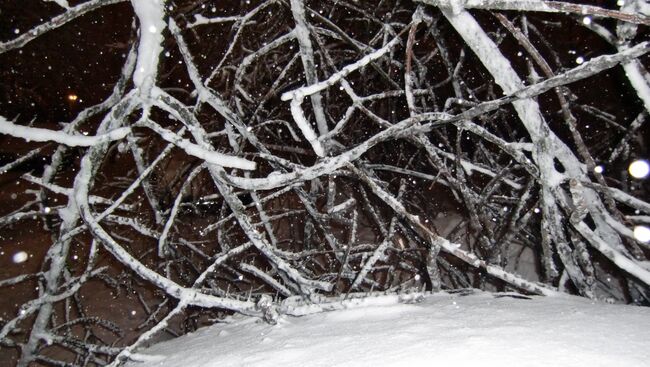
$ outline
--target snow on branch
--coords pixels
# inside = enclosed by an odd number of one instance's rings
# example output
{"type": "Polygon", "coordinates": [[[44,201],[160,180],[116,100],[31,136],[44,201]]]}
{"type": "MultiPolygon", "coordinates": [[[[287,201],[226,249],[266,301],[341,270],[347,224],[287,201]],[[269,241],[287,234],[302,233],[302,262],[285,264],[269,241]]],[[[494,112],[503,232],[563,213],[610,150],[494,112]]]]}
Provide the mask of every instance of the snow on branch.
{"type": "Polygon", "coordinates": [[[568,71],[550,78],[542,82],[523,88],[519,91],[513,93],[513,96],[520,98],[527,98],[538,95],[550,89],[575,82],[597,74],[603,71],[611,68],[619,64],[625,64],[650,52],[650,42],[644,41],[632,47],[624,49],[619,52],[614,54],[598,56],[568,71]]]}
{"type": "Polygon", "coordinates": [[[94,136],[78,135],[72,135],[61,131],[17,125],[0,115],[0,133],[23,139],[27,141],[42,142],[46,142],[50,141],[72,147],[75,146],[91,146],[105,143],[125,138],[132,130],[125,127],[114,129],[104,134],[94,136]]]}
{"type": "Polygon", "coordinates": [[[56,4],[62,7],[62,8],[67,9],[70,7],[68,1],[66,0],[45,0],[43,1],[49,2],[53,2],[58,3],[56,4]]]}
{"type": "MultiPolygon", "coordinates": [[[[298,41],[300,51],[300,55],[303,65],[306,81],[309,86],[318,83],[318,77],[314,57],[314,53],[310,37],[310,31],[305,14],[305,6],[302,0],[290,0],[291,9],[295,24],[294,32],[293,33],[298,41]]],[[[310,95],[317,127],[321,136],[328,132],[328,128],[323,106],[322,97],[319,92],[315,92],[310,95]]]]}
{"type": "Polygon", "coordinates": [[[252,178],[248,179],[234,176],[226,176],[227,182],[234,186],[249,190],[266,190],[282,186],[313,179],[322,175],[332,172],[357,159],[370,149],[380,143],[389,140],[398,138],[409,134],[410,130],[418,121],[418,119],[406,119],[376,134],[358,146],[336,156],[326,158],[314,165],[301,170],[296,170],[286,173],[275,172],[270,174],[265,178],[252,178]]]}
{"type": "MultiPolygon", "coordinates": [[[[624,70],[631,85],[637,92],[638,97],[642,100],[647,111],[650,111],[650,80],[647,76],[647,71],[641,62],[634,60],[623,65],[624,70]]],[[[625,50],[630,47],[631,41],[637,33],[636,27],[629,27],[628,23],[626,28],[621,25],[621,29],[625,29],[625,32],[616,32],[620,37],[616,37],[606,28],[594,22],[587,22],[588,24],[582,22],[581,24],[594,32],[620,51],[625,50]]],[[[622,8],[630,11],[634,11],[636,7],[642,8],[644,6],[650,8],[645,2],[632,0],[624,3],[622,8]]]]}
{"type": "MultiPolygon", "coordinates": [[[[283,101],[291,100],[290,107],[293,118],[303,134],[303,135],[311,145],[315,153],[320,157],[325,157],[325,151],[312,127],[307,119],[301,106],[304,97],[316,95],[322,91],[336,84],[346,76],[351,73],[365,66],[384,55],[400,42],[400,38],[396,37],[383,47],[363,57],[354,63],[347,65],[338,72],[332,75],[326,80],[299,88],[295,90],[283,93],[281,97],[283,101]]],[[[300,28],[296,28],[295,35],[299,40],[301,36],[300,28]]],[[[327,133],[326,129],[319,125],[322,134],[327,133]]],[[[295,3],[300,0],[294,0],[295,3]]]]}
{"type": "MultiPolygon", "coordinates": [[[[36,0],[42,24],[23,29],[0,46],[0,53],[18,49],[7,60],[6,73],[20,73],[22,61],[37,62],[23,45],[69,22],[76,27],[110,27],[100,20],[130,13],[120,28],[130,49],[111,70],[115,75],[77,73],[75,83],[115,82],[115,86],[94,90],[101,103],[87,108],[56,108],[54,119],[77,113],[63,128],[40,128],[1,117],[40,109],[37,96],[49,104],[59,102],[10,82],[11,102],[0,114],[0,133],[30,141],[3,155],[0,171],[6,170],[13,204],[0,213],[0,226],[12,231],[36,221],[33,231],[47,242],[47,251],[24,249],[38,274],[17,274],[0,282],[3,291],[21,287],[35,296],[14,309],[16,317],[0,327],[2,345],[16,347],[18,366],[68,363],[48,357],[55,348],[66,347],[80,363],[118,366],[127,361],[157,360],[138,349],[164,331],[181,334],[193,331],[197,322],[233,311],[275,323],[279,313],[301,314],[332,309],[332,300],[357,299],[379,292],[432,291],[474,287],[550,295],[562,292],[643,304],[650,298],[647,244],[635,237],[650,225],[650,204],[643,198],[640,178],[625,179],[624,166],[644,149],[650,80],[645,69],[650,43],[643,38],[648,22],[645,2],[630,0],[619,11],[561,1],[537,0],[421,0],[414,2],[270,0],[233,8],[222,2],[136,0],[104,10],[100,7],[126,0],[36,0]],[[105,285],[119,289],[132,285],[141,305],[131,319],[140,324],[132,343],[117,335],[122,312],[94,316],[93,301],[79,296],[105,285]],[[578,22],[575,36],[586,40],[588,51],[573,68],[561,28],[578,22]],[[596,91],[571,85],[587,78],[609,85],[609,90],[596,91]],[[82,335],[92,335],[99,325],[117,334],[91,343],[82,335]],[[591,48],[589,33],[595,32],[616,48],[591,48]],[[101,246],[115,258],[107,269],[97,264],[101,246]],[[540,13],[567,13],[537,29],[540,13]],[[630,83],[620,84],[608,68],[623,68],[630,83]],[[511,33],[519,43],[516,48],[499,41],[511,33]],[[128,22],[135,24],[127,41],[128,22]],[[617,97],[597,99],[593,93],[617,97]],[[531,57],[519,57],[518,47],[531,57]]],[[[30,45],[46,57],[51,46],[39,41],[30,45]]],[[[100,42],[85,51],[107,55],[100,42]]],[[[69,60],[75,67],[88,67],[84,60],[69,60]]],[[[420,297],[401,296],[406,303],[420,297]]]]}
{"type": "Polygon", "coordinates": [[[201,14],[194,15],[194,21],[188,24],[190,28],[200,25],[233,22],[237,22],[242,20],[242,17],[238,16],[234,16],[216,17],[207,18],[201,14]]]}
{"type": "Polygon", "coordinates": [[[224,154],[206,149],[185,139],[184,139],[173,132],[164,128],[152,121],[141,121],[139,124],[151,129],[164,139],[182,149],[188,154],[201,159],[210,164],[214,164],[225,167],[238,168],[244,170],[256,170],[256,163],[239,157],[224,154]]]}
{"type": "Polygon", "coordinates": [[[606,257],[622,269],[631,274],[650,287],[650,270],[644,268],[635,261],[622,254],[610,245],[591,230],[588,225],[581,221],[580,223],[574,225],[574,228],[588,240],[593,247],[594,247],[606,257]]]}
{"type": "Polygon", "coordinates": [[[421,232],[423,238],[428,242],[430,246],[439,246],[444,251],[456,257],[460,260],[475,268],[483,268],[490,274],[518,288],[526,290],[536,294],[551,296],[559,293],[555,290],[543,285],[534,283],[526,280],[520,276],[513,273],[508,272],[497,266],[489,264],[485,261],[480,259],[473,253],[463,250],[459,244],[453,243],[446,239],[436,234],[432,231],[421,221],[419,217],[408,212],[402,203],[395,197],[383,189],[370,177],[360,169],[349,166],[371,189],[378,197],[393,209],[395,213],[408,220],[412,226],[421,232]]]}
{"type": "MultiPolygon", "coordinates": [[[[468,120],[495,110],[504,105],[512,103],[518,104],[522,101],[539,95],[556,87],[573,83],[644,55],[650,52],[650,42],[643,42],[635,46],[614,54],[598,56],[570,70],[532,85],[526,86],[520,81],[514,81],[508,95],[495,100],[483,102],[457,115],[439,114],[424,114],[405,120],[367,140],[362,144],[337,157],[326,158],[324,161],[303,170],[284,174],[273,174],[263,179],[245,179],[229,176],[228,181],[238,187],[253,190],[269,189],[296,182],[296,179],[308,180],[333,171],[356,159],[373,146],[381,142],[404,134],[408,130],[402,130],[416,122],[432,121],[422,127],[425,131],[442,123],[450,124],[457,121],[468,120]]],[[[311,139],[310,143],[318,142],[314,133],[307,121],[300,105],[294,98],[291,103],[292,111],[302,123],[308,129],[306,133],[311,139]]],[[[532,124],[531,129],[536,130],[538,125],[532,124]]],[[[494,70],[507,70],[500,66],[494,70]]]]}
{"type": "MultiPolygon", "coordinates": [[[[568,270],[572,280],[578,288],[589,289],[581,269],[575,265],[563,227],[563,223],[558,210],[558,203],[564,204],[566,194],[559,186],[567,177],[581,179],[586,178],[585,168],[568,146],[550,129],[543,116],[537,101],[529,98],[513,101],[514,108],[534,143],[533,157],[540,171],[539,183],[542,188],[542,206],[546,220],[543,224],[542,232],[551,234],[544,243],[545,247],[544,256],[548,261],[549,273],[554,266],[552,263],[550,245],[553,241],[564,265],[568,270]],[[555,159],[562,164],[564,172],[560,175],[554,163],[555,159]]],[[[494,78],[496,83],[507,93],[514,93],[523,88],[523,83],[512,67],[509,61],[468,12],[463,10],[454,12],[450,9],[441,8],[442,12],[456,30],[479,58],[481,62],[494,78]]],[[[602,243],[611,242],[611,246],[622,249],[620,235],[607,221],[606,209],[598,195],[591,190],[584,190],[583,195],[599,235],[593,236],[585,231],[579,231],[595,248],[600,249],[602,243]]],[[[589,68],[598,69],[598,62],[594,62],[590,67],[576,70],[576,74],[594,72],[589,68]]],[[[636,50],[642,54],[647,52],[648,44],[643,42],[636,50]]],[[[604,56],[599,60],[606,64],[617,56],[604,56]]],[[[576,238],[572,242],[577,246],[581,242],[576,238]]],[[[551,77],[549,81],[558,79],[551,77]]],[[[586,295],[593,294],[589,291],[586,295]]]]}
{"type": "Polygon", "coordinates": [[[151,88],[155,84],[160,54],[163,50],[162,43],[164,39],[162,33],[166,28],[166,22],[164,21],[165,11],[165,0],[133,0],[132,5],[140,25],[140,32],[137,61],[136,68],[133,76],[133,80],[136,87],[141,89],[141,93],[146,96],[150,95],[151,88]]]}
{"type": "Polygon", "coordinates": [[[325,157],[325,150],[311,126],[305,115],[301,105],[303,99],[293,99],[290,104],[290,108],[294,121],[301,131],[306,140],[309,142],[317,156],[321,157],[325,157]]]}
{"type": "MultiPolygon", "coordinates": [[[[72,194],[72,189],[59,186],[52,183],[45,182],[45,181],[39,178],[35,177],[30,174],[27,174],[21,177],[27,181],[41,186],[46,189],[58,194],[69,196],[72,194]]],[[[95,204],[114,205],[116,201],[98,196],[92,195],[88,197],[91,204],[95,204]]],[[[118,206],[124,210],[134,210],[136,206],[128,204],[120,205],[118,206]]]]}
{"type": "MultiPolygon", "coordinates": [[[[526,98],[512,101],[513,106],[535,145],[533,156],[539,166],[542,184],[552,186],[558,185],[561,179],[552,162],[554,156],[558,157],[566,167],[570,176],[580,177],[584,174],[581,164],[565,143],[558,138],[550,129],[545,121],[538,103],[531,98],[526,98]]],[[[513,68],[510,62],[501,52],[498,47],[488,36],[471,14],[465,10],[455,13],[448,9],[442,8],[443,14],[479,58],[481,62],[493,77],[496,83],[508,94],[514,93],[524,88],[524,84],[513,68]]]]}
{"type": "Polygon", "coordinates": [[[387,53],[401,41],[399,37],[396,37],[380,49],[368,54],[352,64],[347,65],[337,72],[325,80],[312,85],[308,85],[294,90],[283,93],[281,97],[282,101],[287,101],[291,99],[301,99],[324,90],[334,85],[351,73],[367,65],[373,61],[379,59],[387,53]]]}
{"type": "Polygon", "coordinates": [[[650,42],[645,41],[617,53],[595,57],[578,66],[568,70],[562,73],[530,85],[524,86],[524,83],[515,83],[508,94],[498,99],[483,102],[472,107],[458,114],[444,119],[449,122],[453,122],[463,120],[468,120],[498,109],[504,105],[538,96],[556,87],[568,85],[592,76],[621,64],[625,67],[640,57],[650,52],[650,42]]]}
{"type": "Polygon", "coordinates": [[[526,11],[556,13],[570,13],[583,16],[588,15],[605,18],[611,18],[627,22],[639,24],[650,25],[650,18],[643,14],[633,14],[625,12],[603,8],[597,6],[557,1],[535,0],[416,0],[416,1],[435,6],[451,9],[457,13],[461,8],[472,9],[505,10],[516,11],[526,11]]]}
{"type": "Polygon", "coordinates": [[[95,237],[100,240],[108,251],[118,260],[141,277],[163,290],[169,295],[188,305],[194,305],[206,307],[219,307],[249,314],[255,314],[255,308],[253,303],[232,299],[228,299],[204,294],[192,289],[181,286],[172,280],[157,273],[146,266],[130,254],[109,235],[96,220],[91,211],[88,200],[88,194],[91,178],[92,166],[90,152],[82,160],[80,170],[76,177],[74,187],[74,197],[81,216],[95,237]]]}

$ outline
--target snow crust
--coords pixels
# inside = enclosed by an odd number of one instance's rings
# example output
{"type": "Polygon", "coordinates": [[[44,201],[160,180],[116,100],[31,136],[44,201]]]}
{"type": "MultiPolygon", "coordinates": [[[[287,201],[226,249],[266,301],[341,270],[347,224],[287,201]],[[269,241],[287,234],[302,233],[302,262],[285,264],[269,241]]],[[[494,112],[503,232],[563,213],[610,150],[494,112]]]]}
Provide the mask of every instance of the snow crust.
{"type": "Polygon", "coordinates": [[[282,316],[277,325],[272,326],[253,318],[236,318],[231,324],[217,324],[183,337],[156,345],[138,354],[148,361],[129,364],[129,366],[182,366],[186,367],[259,366],[470,366],[647,366],[650,359],[650,322],[650,308],[604,304],[577,297],[531,297],[524,299],[495,294],[477,292],[466,296],[442,293],[424,296],[420,303],[399,303],[400,297],[394,295],[373,297],[369,299],[346,301],[342,310],[299,317],[282,316]]]}

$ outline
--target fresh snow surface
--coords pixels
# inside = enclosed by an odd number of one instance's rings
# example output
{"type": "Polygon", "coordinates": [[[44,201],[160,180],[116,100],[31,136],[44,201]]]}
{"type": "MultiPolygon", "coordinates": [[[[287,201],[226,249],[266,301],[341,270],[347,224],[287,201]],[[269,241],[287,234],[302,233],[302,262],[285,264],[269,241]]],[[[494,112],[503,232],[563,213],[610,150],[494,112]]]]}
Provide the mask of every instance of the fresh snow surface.
{"type": "Polygon", "coordinates": [[[132,362],[129,366],[169,366],[198,367],[249,366],[377,366],[544,366],[650,366],[650,308],[600,303],[572,296],[516,298],[477,291],[465,296],[442,293],[425,296],[420,303],[401,303],[398,296],[390,295],[346,302],[344,309],[299,317],[283,316],[274,326],[252,318],[234,318],[231,323],[210,326],[188,335],[152,346],[138,355],[147,359],[145,363],[132,362]]]}

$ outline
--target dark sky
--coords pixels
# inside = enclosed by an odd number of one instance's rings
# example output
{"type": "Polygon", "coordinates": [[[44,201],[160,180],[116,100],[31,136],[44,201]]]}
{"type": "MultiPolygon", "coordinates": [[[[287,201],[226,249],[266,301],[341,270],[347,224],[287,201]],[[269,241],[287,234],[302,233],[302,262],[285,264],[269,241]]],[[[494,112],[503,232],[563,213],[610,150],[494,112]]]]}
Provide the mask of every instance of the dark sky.
{"type": "MultiPolygon", "coordinates": [[[[14,50],[0,55],[0,110],[3,116],[12,119],[20,114],[19,122],[36,118],[40,121],[68,120],[80,109],[99,102],[109,94],[117,78],[132,35],[133,16],[129,3],[124,3],[107,7],[74,20],[63,26],[38,38],[19,50],[14,50]],[[76,101],[70,101],[69,95],[77,95],[76,101]]],[[[33,0],[17,1],[0,1],[0,39],[5,40],[11,39],[61,12],[56,4],[33,0]]]]}

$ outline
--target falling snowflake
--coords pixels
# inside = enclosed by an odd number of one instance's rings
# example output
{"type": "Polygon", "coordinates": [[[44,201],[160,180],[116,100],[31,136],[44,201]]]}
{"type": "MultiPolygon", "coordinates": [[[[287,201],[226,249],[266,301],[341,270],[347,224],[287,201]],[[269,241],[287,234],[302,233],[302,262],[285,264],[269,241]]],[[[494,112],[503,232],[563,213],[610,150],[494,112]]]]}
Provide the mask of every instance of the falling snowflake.
{"type": "Polygon", "coordinates": [[[29,255],[24,251],[20,251],[16,253],[15,253],[12,258],[12,261],[17,264],[25,262],[28,259],[29,255]]]}
{"type": "Polygon", "coordinates": [[[647,161],[643,160],[634,160],[629,166],[628,171],[631,176],[638,179],[645,178],[648,174],[650,171],[650,166],[647,161]]]}
{"type": "Polygon", "coordinates": [[[646,243],[650,242],[650,228],[644,226],[638,225],[640,226],[635,226],[634,231],[634,238],[639,241],[643,243],[646,243]]]}

